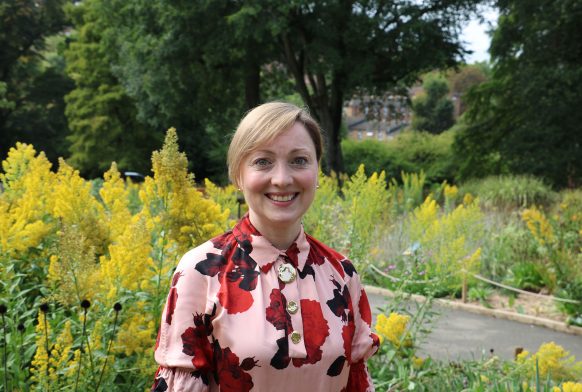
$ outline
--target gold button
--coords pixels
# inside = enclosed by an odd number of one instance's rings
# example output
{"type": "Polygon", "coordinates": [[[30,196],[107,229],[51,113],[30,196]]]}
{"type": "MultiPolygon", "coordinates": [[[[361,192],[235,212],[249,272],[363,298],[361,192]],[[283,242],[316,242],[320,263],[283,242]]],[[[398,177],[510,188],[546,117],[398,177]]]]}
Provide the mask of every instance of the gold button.
{"type": "Polygon", "coordinates": [[[287,311],[291,314],[295,314],[298,310],[299,308],[298,303],[292,300],[287,303],[287,311]]]}
{"type": "Polygon", "coordinates": [[[293,331],[291,334],[291,339],[294,344],[297,344],[301,341],[302,337],[300,333],[296,331],[293,331]]]}
{"type": "Polygon", "coordinates": [[[283,264],[278,267],[278,276],[281,281],[285,283],[290,283],[294,281],[296,277],[296,271],[294,267],[290,264],[283,264]]]}

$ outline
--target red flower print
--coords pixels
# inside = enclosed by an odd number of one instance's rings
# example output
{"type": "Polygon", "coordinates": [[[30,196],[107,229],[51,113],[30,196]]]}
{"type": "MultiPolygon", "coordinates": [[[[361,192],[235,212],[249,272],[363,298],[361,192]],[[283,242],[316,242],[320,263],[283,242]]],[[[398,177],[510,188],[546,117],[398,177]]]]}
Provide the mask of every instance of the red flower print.
{"type": "Polygon", "coordinates": [[[321,265],[327,260],[337,271],[341,275],[342,279],[345,275],[344,269],[339,261],[346,259],[342,255],[310,236],[306,234],[306,238],[310,246],[310,250],[308,256],[306,264],[312,264],[321,265]]]}
{"type": "Polygon", "coordinates": [[[212,277],[216,276],[220,272],[221,272],[225,269],[227,262],[225,257],[221,255],[212,253],[207,253],[207,258],[201,261],[196,264],[195,269],[204,275],[212,277]]]}
{"type": "MultiPolygon", "coordinates": [[[[253,387],[252,377],[241,368],[238,356],[232,352],[230,348],[220,349],[219,345],[215,345],[215,352],[217,359],[217,373],[221,391],[228,392],[249,392],[253,387]]],[[[253,360],[247,358],[242,362],[248,364],[249,360],[254,362],[253,360]]]]}
{"type": "Polygon", "coordinates": [[[356,273],[355,267],[353,265],[350,260],[346,259],[345,259],[340,262],[346,274],[352,277],[354,273],[356,273]]]}
{"type": "Polygon", "coordinates": [[[307,354],[307,358],[303,359],[297,358],[293,358],[293,365],[298,368],[304,364],[313,364],[321,360],[322,356],[322,352],[321,347],[329,334],[329,327],[327,321],[324,317],[319,302],[312,300],[303,299],[300,301],[301,305],[301,313],[303,320],[303,336],[305,343],[307,354]]]}
{"type": "Polygon", "coordinates": [[[177,300],[178,296],[176,286],[179,280],[183,275],[182,271],[177,271],[174,275],[172,281],[171,288],[168,296],[167,305],[166,319],[166,323],[171,324],[173,315],[177,300]]]}
{"type": "Polygon", "coordinates": [[[158,329],[157,337],[156,339],[154,351],[158,349],[160,341],[160,337],[161,329],[158,329]]]}
{"type": "Polygon", "coordinates": [[[176,271],[173,276],[173,277],[172,281],[171,286],[174,287],[176,286],[180,278],[184,275],[182,271],[176,271]]]}
{"type": "Polygon", "coordinates": [[[277,351],[271,360],[270,363],[271,366],[279,370],[284,369],[289,365],[291,359],[288,354],[288,339],[286,335],[276,340],[277,345],[278,349],[277,351]]]}
{"type": "Polygon", "coordinates": [[[336,288],[333,291],[334,297],[326,302],[330,309],[336,316],[341,317],[342,321],[346,322],[351,315],[353,318],[352,312],[351,297],[347,285],[344,285],[343,290],[339,282],[332,278],[332,282],[336,288]]]}
{"type": "Polygon", "coordinates": [[[358,305],[359,312],[362,319],[363,320],[365,321],[368,326],[371,326],[372,316],[368,298],[363,288],[361,291],[360,299],[358,305]]]}
{"type": "Polygon", "coordinates": [[[217,275],[221,285],[218,294],[218,298],[222,306],[226,309],[229,314],[233,314],[243,312],[249,309],[253,302],[252,295],[249,293],[256,288],[258,277],[260,272],[256,270],[257,263],[248,255],[252,249],[248,241],[249,251],[238,247],[227,252],[223,250],[222,254],[207,253],[207,258],[197,263],[195,269],[204,275],[212,277],[217,275]]]}
{"type": "Polygon", "coordinates": [[[231,241],[232,241],[232,231],[228,231],[223,234],[219,236],[212,239],[211,240],[212,243],[215,248],[221,250],[228,249],[232,247],[231,241]]]}
{"type": "Polygon", "coordinates": [[[244,290],[240,288],[240,279],[234,280],[228,279],[228,274],[224,274],[220,279],[221,284],[217,295],[221,305],[226,309],[228,314],[240,313],[246,311],[251,307],[253,300],[251,292],[244,290]]]}
{"type": "Polygon", "coordinates": [[[197,314],[194,317],[195,328],[190,327],[181,335],[183,347],[183,353],[190,356],[193,356],[192,363],[199,371],[207,371],[211,370],[212,358],[213,352],[212,347],[208,339],[212,332],[212,327],[210,323],[208,315],[197,314]]]}
{"type": "Polygon", "coordinates": [[[167,301],[166,324],[171,324],[172,323],[172,319],[176,304],[178,296],[177,290],[176,287],[172,287],[170,290],[167,301]]]}
{"type": "Polygon", "coordinates": [[[295,242],[285,251],[286,255],[293,265],[293,266],[297,267],[298,265],[298,255],[300,252],[298,247],[296,243],[295,242]]]}
{"type": "Polygon", "coordinates": [[[364,362],[360,361],[351,365],[349,374],[348,383],[346,387],[346,391],[355,392],[364,392],[369,388],[368,378],[364,362]]]}
{"type": "Polygon", "coordinates": [[[336,359],[328,369],[327,374],[328,376],[333,377],[340,375],[343,369],[346,359],[346,357],[342,355],[337,358],[336,359]]]}
{"type": "Polygon", "coordinates": [[[266,320],[273,324],[277,330],[286,330],[287,325],[291,325],[291,319],[289,314],[286,310],[286,300],[279,289],[272,289],[270,296],[270,305],[266,309],[266,320]]]}
{"type": "Polygon", "coordinates": [[[348,361],[351,362],[351,352],[353,339],[355,332],[355,325],[353,322],[349,322],[347,325],[343,326],[342,331],[343,344],[345,355],[348,361]]]}

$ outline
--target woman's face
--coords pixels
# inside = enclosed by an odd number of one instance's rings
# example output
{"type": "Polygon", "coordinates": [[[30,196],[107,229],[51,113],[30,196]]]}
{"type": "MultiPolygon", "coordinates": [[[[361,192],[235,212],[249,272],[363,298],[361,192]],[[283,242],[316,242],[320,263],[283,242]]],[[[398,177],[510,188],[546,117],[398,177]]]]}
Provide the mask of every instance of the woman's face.
{"type": "Polygon", "coordinates": [[[279,232],[289,230],[298,233],[302,217],[313,201],[318,180],[318,165],[314,143],[305,127],[300,123],[295,123],[292,127],[278,136],[272,141],[260,147],[245,158],[242,163],[239,183],[249,207],[249,213],[252,224],[264,235],[270,232],[279,232]]]}

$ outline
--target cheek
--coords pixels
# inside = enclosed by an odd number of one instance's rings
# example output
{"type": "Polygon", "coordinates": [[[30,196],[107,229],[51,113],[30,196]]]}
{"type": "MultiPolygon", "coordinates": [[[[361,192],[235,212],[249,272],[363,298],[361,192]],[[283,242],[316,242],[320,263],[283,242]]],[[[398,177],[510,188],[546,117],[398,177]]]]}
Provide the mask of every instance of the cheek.
{"type": "Polygon", "coordinates": [[[301,181],[304,187],[307,188],[311,189],[312,187],[314,190],[316,186],[318,181],[318,172],[316,171],[310,171],[305,173],[302,177],[301,181]]]}

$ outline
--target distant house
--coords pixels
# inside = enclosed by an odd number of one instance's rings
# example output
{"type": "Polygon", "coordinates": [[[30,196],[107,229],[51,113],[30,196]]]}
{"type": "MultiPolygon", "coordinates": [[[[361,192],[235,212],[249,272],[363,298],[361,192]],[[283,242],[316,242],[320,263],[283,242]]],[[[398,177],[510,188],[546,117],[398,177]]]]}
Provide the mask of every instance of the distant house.
{"type": "Polygon", "coordinates": [[[388,141],[392,139],[397,135],[410,123],[412,113],[408,101],[408,97],[400,95],[386,95],[382,97],[367,96],[361,97],[355,97],[344,105],[344,117],[348,130],[348,137],[353,140],[360,140],[372,139],[382,141],[388,141]]]}

